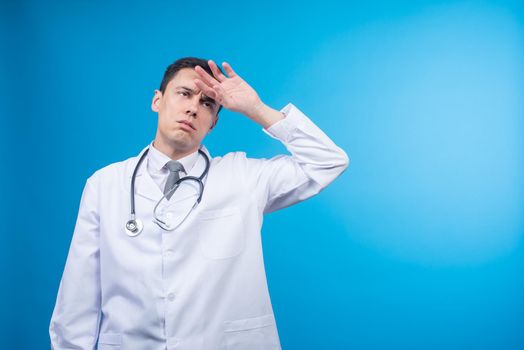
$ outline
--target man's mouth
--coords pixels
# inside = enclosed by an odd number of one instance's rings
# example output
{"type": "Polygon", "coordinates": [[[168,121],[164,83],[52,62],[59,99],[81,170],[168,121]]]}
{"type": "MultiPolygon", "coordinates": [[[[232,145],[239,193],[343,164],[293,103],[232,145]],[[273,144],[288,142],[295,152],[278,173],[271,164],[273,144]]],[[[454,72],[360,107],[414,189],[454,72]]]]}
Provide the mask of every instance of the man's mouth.
{"type": "Polygon", "coordinates": [[[181,124],[183,129],[187,129],[196,130],[196,129],[192,123],[186,120],[180,120],[177,122],[181,124]]]}

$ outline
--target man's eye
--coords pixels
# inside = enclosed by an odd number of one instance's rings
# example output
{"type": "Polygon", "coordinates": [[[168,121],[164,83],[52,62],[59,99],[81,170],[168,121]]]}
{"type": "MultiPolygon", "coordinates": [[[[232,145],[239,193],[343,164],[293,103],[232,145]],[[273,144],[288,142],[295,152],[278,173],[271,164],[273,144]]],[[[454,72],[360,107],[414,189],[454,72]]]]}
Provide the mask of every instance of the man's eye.
{"type": "Polygon", "coordinates": [[[189,96],[189,93],[185,91],[180,91],[179,94],[183,96],[189,96]]]}
{"type": "Polygon", "coordinates": [[[210,109],[214,109],[212,108],[216,105],[212,102],[207,100],[203,100],[205,101],[202,101],[202,104],[210,109]]]}

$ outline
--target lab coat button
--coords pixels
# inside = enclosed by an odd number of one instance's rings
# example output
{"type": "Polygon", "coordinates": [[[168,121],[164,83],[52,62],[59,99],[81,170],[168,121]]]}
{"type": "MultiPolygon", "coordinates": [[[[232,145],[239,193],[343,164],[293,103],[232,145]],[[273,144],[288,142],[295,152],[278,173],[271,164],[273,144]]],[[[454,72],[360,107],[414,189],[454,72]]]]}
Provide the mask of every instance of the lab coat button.
{"type": "Polygon", "coordinates": [[[168,249],[165,251],[165,255],[167,256],[171,256],[173,255],[173,251],[172,249],[168,249]]]}
{"type": "Polygon", "coordinates": [[[175,297],[174,293],[169,293],[168,295],[168,299],[169,301],[173,301],[175,298],[175,297]]]}

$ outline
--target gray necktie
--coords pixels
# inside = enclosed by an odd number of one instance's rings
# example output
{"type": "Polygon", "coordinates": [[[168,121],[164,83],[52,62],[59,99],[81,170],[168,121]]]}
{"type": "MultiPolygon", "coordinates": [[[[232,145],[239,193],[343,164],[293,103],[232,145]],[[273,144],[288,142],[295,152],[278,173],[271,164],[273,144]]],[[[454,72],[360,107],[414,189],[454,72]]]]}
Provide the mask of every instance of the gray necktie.
{"type": "Polygon", "coordinates": [[[170,172],[167,179],[164,189],[164,194],[167,194],[166,198],[169,200],[172,195],[173,195],[174,191],[172,191],[168,194],[167,193],[171,190],[180,177],[179,174],[180,171],[184,171],[184,167],[183,166],[180,162],[174,161],[168,161],[165,166],[170,172]]]}

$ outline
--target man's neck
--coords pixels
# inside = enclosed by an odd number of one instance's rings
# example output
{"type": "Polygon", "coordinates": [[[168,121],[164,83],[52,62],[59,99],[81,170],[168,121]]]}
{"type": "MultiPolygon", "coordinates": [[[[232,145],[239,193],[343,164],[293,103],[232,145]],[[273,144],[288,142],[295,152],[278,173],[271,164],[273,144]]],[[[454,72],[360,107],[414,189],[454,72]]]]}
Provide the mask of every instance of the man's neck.
{"type": "Polygon", "coordinates": [[[185,150],[181,150],[175,147],[174,146],[161,141],[159,138],[155,138],[154,142],[153,140],[153,145],[156,149],[164,154],[173,160],[177,160],[182,158],[198,150],[198,147],[193,149],[185,150]]]}

